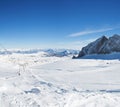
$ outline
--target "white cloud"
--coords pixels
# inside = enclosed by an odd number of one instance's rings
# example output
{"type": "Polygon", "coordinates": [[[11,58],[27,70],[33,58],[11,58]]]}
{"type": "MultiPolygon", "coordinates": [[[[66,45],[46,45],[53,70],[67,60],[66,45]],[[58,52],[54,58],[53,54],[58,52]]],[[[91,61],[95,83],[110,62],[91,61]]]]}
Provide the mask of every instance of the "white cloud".
{"type": "Polygon", "coordinates": [[[98,33],[112,30],[115,28],[103,28],[105,29],[101,29],[91,30],[87,30],[75,33],[69,35],[69,37],[76,37],[85,35],[94,33],[98,33]]]}

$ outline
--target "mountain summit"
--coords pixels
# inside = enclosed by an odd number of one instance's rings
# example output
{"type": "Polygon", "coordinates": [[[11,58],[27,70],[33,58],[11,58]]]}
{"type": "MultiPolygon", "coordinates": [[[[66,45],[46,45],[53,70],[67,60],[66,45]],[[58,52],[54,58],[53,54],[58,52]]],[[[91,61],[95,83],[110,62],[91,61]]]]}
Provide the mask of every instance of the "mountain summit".
{"type": "Polygon", "coordinates": [[[79,53],[77,57],[78,58],[86,55],[95,54],[108,54],[114,52],[120,52],[120,35],[116,34],[111,37],[107,38],[106,36],[102,36],[102,37],[98,39],[93,42],[89,43],[87,46],[83,47],[81,51],[79,53]]]}

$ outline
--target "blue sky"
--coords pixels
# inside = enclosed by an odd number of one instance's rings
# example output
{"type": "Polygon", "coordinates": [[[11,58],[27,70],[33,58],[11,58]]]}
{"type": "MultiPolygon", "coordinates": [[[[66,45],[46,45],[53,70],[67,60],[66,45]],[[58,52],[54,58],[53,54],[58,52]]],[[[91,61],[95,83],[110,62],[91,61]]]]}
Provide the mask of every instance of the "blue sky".
{"type": "Polygon", "coordinates": [[[110,36],[114,34],[120,34],[120,0],[0,0],[0,43],[6,47],[7,48],[68,48],[79,49],[83,46],[101,36],[104,35],[110,36]]]}

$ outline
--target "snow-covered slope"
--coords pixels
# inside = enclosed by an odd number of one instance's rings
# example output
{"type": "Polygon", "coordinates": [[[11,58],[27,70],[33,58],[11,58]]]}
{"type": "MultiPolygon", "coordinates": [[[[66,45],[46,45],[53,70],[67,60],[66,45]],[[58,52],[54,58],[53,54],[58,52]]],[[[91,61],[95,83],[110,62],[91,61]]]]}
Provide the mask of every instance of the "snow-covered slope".
{"type": "Polygon", "coordinates": [[[116,35],[111,36],[113,37],[108,38],[104,36],[103,36],[95,41],[82,48],[82,49],[79,53],[78,58],[86,55],[95,54],[106,54],[114,52],[120,52],[120,35],[114,34],[116,35]]]}
{"type": "Polygon", "coordinates": [[[117,60],[104,60],[82,59],[72,59],[69,57],[57,57],[55,56],[47,57],[43,55],[44,53],[27,54],[23,54],[13,53],[15,54],[5,55],[0,55],[0,107],[119,107],[120,105],[120,78],[119,80],[120,72],[120,61],[116,59],[117,60]]]}
{"type": "Polygon", "coordinates": [[[109,54],[92,54],[86,55],[82,57],[79,58],[81,59],[95,59],[108,60],[113,60],[117,59],[120,60],[120,52],[113,52],[109,54]]]}

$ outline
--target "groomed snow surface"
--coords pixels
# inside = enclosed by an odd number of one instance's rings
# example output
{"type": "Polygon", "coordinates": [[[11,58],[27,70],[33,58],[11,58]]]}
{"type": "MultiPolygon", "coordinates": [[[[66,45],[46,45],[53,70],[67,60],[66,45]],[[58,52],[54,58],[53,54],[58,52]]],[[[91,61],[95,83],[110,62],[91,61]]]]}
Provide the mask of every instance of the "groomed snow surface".
{"type": "Polygon", "coordinates": [[[58,57],[52,56],[50,57],[44,56],[44,52],[38,52],[40,53],[26,54],[22,54],[16,53],[8,55],[0,55],[0,107],[120,107],[120,60],[116,59],[112,60],[100,59],[71,59],[71,57],[58,57]]]}

